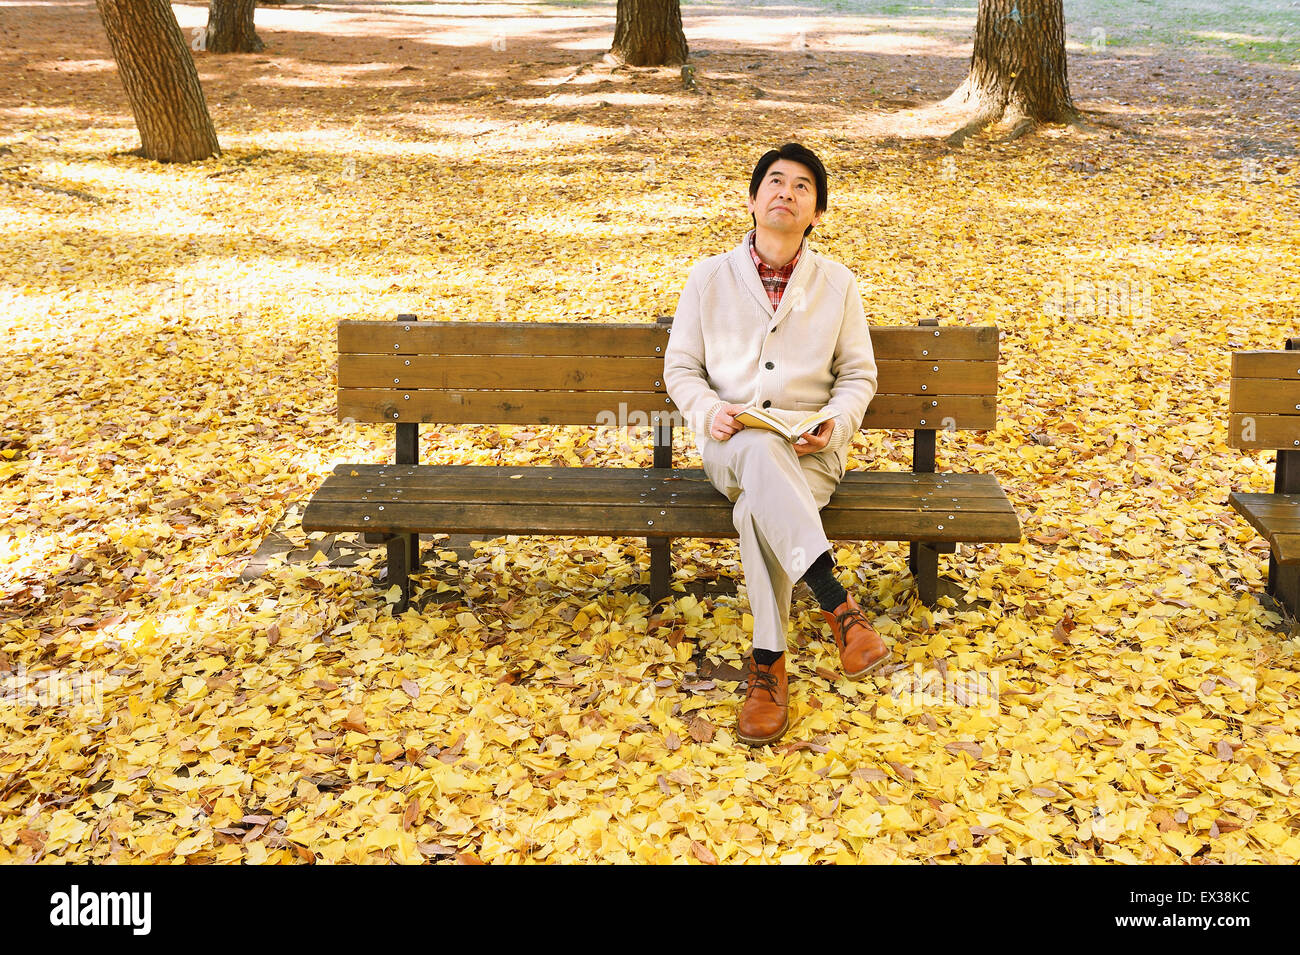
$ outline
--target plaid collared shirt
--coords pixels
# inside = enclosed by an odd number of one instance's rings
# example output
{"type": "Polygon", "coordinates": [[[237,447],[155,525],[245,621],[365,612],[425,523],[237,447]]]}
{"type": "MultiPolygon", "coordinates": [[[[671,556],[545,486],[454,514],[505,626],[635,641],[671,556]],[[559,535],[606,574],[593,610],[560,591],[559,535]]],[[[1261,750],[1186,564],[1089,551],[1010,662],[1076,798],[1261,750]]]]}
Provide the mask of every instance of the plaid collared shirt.
{"type": "Polygon", "coordinates": [[[793,259],[782,268],[773,268],[764,263],[756,251],[755,244],[755,234],[751,234],[749,242],[749,252],[774,310],[779,306],[783,294],[803,250],[803,242],[793,259]]]}

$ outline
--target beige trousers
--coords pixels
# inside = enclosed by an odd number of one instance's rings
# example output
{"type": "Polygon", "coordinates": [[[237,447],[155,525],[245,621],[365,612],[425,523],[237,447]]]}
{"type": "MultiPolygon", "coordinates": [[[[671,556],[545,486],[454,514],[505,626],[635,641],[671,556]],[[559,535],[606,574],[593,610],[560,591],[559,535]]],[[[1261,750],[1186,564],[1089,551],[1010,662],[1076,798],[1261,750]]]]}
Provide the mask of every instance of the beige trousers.
{"type": "Polygon", "coordinates": [[[754,623],[754,648],[779,651],[785,650],[793,586],[821,554],[830,548],[819,514],[844,476],[848,447],[838,452],[824,451],[800,456],[788,441],[770,432],[745,427],[724,442],[708,437],[700,448],[703,467],[711,483],[733,503],[733,523],[738,533],[743,572],[754,623]]]}

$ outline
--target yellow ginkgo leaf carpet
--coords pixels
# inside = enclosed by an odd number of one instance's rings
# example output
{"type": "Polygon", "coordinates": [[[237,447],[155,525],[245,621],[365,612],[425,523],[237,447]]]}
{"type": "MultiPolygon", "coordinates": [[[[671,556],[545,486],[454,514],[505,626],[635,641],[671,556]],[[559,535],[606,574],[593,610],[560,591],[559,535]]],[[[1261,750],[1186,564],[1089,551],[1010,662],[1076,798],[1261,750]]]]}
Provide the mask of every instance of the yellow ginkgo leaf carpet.
{"type": "MultiPolygon", "coordinates": [[[[488,27],[431,5],[256,10],[267,52],[246,58],[194,53],[224,154],[197,164],[165,167],[126,154],[138,141],[93,4],[24,8],[0,72],[0,850],[0,861],[191,862],[649,861],[1300,862],[1300,701],[1295,636],[1264,592],[1267,545],[1226,506],[1230,490],[1270,491],[1273,457],[1227,447],[1227,379],[1233,350],[1278,347],[1299,329],[1296,66],[1170,46],[1097,51],[1071,40],[1071,85],[1093,128],[1049,131],[1004,144],[979,136],[960,149],[878,133],[892,101],[938,99],[962,79],[971,34],[845,15],[809,17],[798,47],[787,19],[685,11],[702,93],[687,92],[676,70],[618,70],[597,61],[613,15],[554,6],[488,27]],[[1021,544],[962,548],[940,562],[961,597],[929,610],[916,603],[902,544],[840,544],[837,567],[897,652],[897,668],[859,685],[845,681],[811,596],[797,594],[790,648],[792,727],[778,746],[752,750],[735,740],[736,670],[750,646],[746,594],[677,598],[655,608],[627,588],[649,573],[642,540],[498,538],[464,560],[435,540],[415,610],[394,620],[380,578],[383,551],[355,543],[352,563],[274,562],[252,581],[240,573],[274,527],[303,545],[300,508],[337,462],[388,460],[392,430],[337,421],[334,322],[415,312],[428,321],[646,321],[671,312],[693,262],[732,247],[751,225],[742,201],[757,156],[789,139],[810,145],[830,169],[830,211],[809,241],[856,273],[871,323],[996,323],[1003,331],[997,430],[939,439],[939,467],[996,474],[1022,517],[1021,544]]],[[[423,460],[462,464],[647,466],[650,435],[552,427],[438,427],[423,428],[423,460]]],[[[678,583],[741,576],[735,541],[677,541],[678,583]]],[[[850,467],[908,468],[908,434],[858,436],[850,467]]],[[[204,7],[175,5],[185,36],[205,22],[204,7]]],[[[676,464],[700,466],[683,432],[676,464]]]]}

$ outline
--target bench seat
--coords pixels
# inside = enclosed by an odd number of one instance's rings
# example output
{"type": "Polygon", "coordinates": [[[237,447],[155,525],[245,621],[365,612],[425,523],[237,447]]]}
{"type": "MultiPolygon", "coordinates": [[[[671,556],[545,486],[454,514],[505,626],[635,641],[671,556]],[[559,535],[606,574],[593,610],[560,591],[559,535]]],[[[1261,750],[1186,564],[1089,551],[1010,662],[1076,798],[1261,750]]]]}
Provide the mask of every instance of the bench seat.
{"type": "Polygon", "coordinates": [[[1235,492],[1230,495],[1229,503],[1269,544],[1273,558],[1281,565],[1300,565],[1300,494],[1247,493],[1235,492]]]}
{"type": "MultiPolygon", "coordinates": [[[[720,538],[737,538],[730,501],[711,485],[702,469],[518,467],[443,465],[342,465],[324,482],[302,515],[304,531],[348,531],[380,534],[441,533],[720,538]]],[[[824,530],[830,539],[932,542],[1015,542],[1020,540],[1020,521],[995,477],[983,474],[849,471],[822,513],[824,530]]]]}

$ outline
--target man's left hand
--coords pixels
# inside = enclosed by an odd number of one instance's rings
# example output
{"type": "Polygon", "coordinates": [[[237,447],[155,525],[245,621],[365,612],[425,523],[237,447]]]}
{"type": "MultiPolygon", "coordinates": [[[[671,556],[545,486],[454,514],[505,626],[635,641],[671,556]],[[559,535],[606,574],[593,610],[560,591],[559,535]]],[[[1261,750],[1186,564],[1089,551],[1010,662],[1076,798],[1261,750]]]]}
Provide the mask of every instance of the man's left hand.
{"type": "Polygon", "coordinates": [[[822,423],[817,430],[804,433],[794,445],[797,455],[801,456],[823,450],[829,443],[836,422],[832,419],[822,423]]]}

